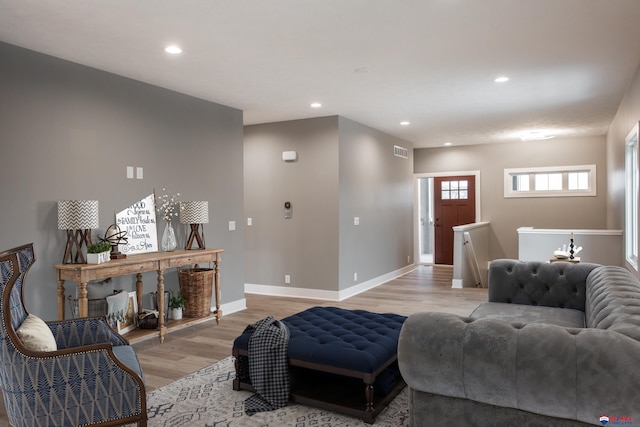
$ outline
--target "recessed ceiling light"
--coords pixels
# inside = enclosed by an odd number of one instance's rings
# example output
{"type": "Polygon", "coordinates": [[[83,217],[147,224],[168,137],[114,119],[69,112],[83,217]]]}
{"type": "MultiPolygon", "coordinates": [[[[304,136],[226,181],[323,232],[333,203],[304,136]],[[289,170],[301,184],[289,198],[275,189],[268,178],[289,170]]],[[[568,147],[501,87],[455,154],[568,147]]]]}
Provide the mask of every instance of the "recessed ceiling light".
{"type": "Polygon", "coordinates": [[[313,108],[318,108],[322,107],[322,104],[318,102],[314,102],[309,105],[313,108]]]}
{"type": "Polygon", "coordinates": [[[445,141],[444,146],[450,146],[453,144],[450,142],[446,142],[445,141]]]}
{"type": "Polygon", "coordinates": [[[509,78],[505,76],[501,76],[494,79],[494,82],[499,83],[503,83],[509,81],[509,78]]]}
{"type": "Polygon", "coordinates": [[[521,140],[523,141],[540,140],[544,140],[553,138],[553,135],[549,135],[543,132],[539,131],[532,131],[521,135],[521,140]]]}
{"type": "Polygon", "coordinates": [[[171,45],[165,48],[165,52],[172,54],[178,54],[182,53],[182,49],[179,47],[175,45],[171,45]]]}
{"type": "Polygon", "coordinates": [[[410,122],[408,121],[401,121],[400,124],[402,126],[406,126],[410,125],[410,122]]]}

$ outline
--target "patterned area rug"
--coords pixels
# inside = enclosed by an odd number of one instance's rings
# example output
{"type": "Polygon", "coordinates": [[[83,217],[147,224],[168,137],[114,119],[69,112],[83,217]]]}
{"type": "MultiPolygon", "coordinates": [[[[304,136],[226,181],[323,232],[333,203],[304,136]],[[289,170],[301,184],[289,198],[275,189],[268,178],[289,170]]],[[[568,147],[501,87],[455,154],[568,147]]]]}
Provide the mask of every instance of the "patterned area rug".
{"type": "MultiPolygon", "coordinates": [[[[276,427],[289,426],[302,427],[367,426],[362,420],[319,409],[292,403],[285,407],[275,411],[259,413],[252,416],[246,416],[243,401],[253,394],[247,391],[234,391],[232,385],[235,374],[232,356],[149,393],[146,397],[149,417],[149,427],[208,427],[245,426],[276,427]]],[[[374,425],[384,427],[409,426],[408,403],[408,392],[406,387],[377,417],[374,425]]]]}

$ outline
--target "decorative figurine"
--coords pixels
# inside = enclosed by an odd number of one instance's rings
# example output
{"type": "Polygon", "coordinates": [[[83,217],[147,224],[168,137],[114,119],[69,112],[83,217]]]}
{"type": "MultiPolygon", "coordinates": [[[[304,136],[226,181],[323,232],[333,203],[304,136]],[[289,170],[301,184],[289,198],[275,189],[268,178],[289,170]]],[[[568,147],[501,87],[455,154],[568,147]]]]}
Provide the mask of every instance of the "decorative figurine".
{"type": "Polygon", "coordinates": [[[128,243],[128,240],[126,236],[127,232],[126,231],[122,231],[118,225],[114,223],[115,224],[110,225],[105,233],[104,238],[99,237],[99,240],[107,242],[111,245],[111,259],[121,259],[126,258],[126,254],[122,254],[119,250],[119,245],[128,243]]]}

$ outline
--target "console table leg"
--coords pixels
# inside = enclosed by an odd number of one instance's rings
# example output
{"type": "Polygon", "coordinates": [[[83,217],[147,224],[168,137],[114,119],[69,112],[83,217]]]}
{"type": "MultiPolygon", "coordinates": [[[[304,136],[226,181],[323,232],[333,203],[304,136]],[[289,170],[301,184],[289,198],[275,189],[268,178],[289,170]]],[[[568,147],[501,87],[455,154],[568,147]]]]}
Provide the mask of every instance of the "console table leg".
{"type": "Polygon", "coordinates": [[[58,316],[58,320],[64,320],[65,318],[65,308],[64,304],[65,296],[64,280],[58,280],[57,295],[57,304],[58,316]]]}
{"type": "Polygon", "coordinates": [[[215,298],[215,308],[216,324],[219,324],[222,316],[222,312],[220,308],[220,301],[221,297],[220,288],[220,267],[221,257],[218,253],[214,262],[214,276],[215,298]]]}
{"type": "Polygon", "coordinates": [[[78,282],[78,301],[79,317],[83,318],[88,317],[89,313],[88,314],[87,282],[78,282]]]}
{"type": "Polygon", "coordinates": [[[143,288],[142,273],[137,273],[136,276],[136,294],[138,311],[141,312],[142,310],[143,288]]]}
{"type": "Polygon", "coordinates": [[[166,332],[166,327],[164,324],[164,285],[163,270],[157,270],[158,277],[157,280],[157,287],[158,309],[158,326],[160,338],[160,342],[163,343],[166,332]]]}

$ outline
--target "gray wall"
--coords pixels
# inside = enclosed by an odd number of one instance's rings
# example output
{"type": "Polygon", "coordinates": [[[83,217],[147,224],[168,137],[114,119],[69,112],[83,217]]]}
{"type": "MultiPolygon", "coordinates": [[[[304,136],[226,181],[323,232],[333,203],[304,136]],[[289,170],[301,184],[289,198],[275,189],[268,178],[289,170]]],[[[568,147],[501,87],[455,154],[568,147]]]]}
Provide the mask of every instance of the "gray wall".
{"type": "Polygon", "coordinates": [[[341,117],[339,121],[340,137],[340,260],[339,289],[343,290],[358,283],[373,279],[382,275],[399,269],[413,262],[413,224],[412,165],[413,155],[412,144],[341,117]],[[408,149],[410,158],[404,159],[393,156],[393,145],[398,145],[408,149]],[[354,226],[354,217],[359,217],[360,226],[354,226]],[[354,282],[354,273],[358,273],[358,280],[354,282]]]}
{"type": "Polygon", "coordinates": [[[284,286],[284,274],[291,275],[291,287],[312,289],[335,290],[338,273],[338,117],[322,118],[246,126],[244,132],[245,154],[244,158],[245,206],[246,217],[252,219],[253,225],[246,228],[245,258],[246,267],[245,278],[247,283],[272,286],[284,286]],[[282,161],[282,151],[297,151],[299,160],[293,162],[282,161]],[[291,203],[293,215],[291,219],[284,219],[284,204],[287,200],[291,203]]]}
{"type": "Polygon", "coordinates": [[[625,139],[631,130],[640,120],[640,67],[639,67],[628,89],[608,132],[606,141],[607,153],[607,162],[609,173],[607,207],[607,224],[609,228],[624,230],[625,226],[625,139]]]}
{"type": "Polygon", "coordinates": [[[480,170],[480,185],[481,221],[491,222],[489,243],[490,259],[503,258],[518,258],[518,238],[516,230],[522,226],[532,226],[537,228],[606,229],[607,177],[606,151],[605,137],[560,138],[538,141],[421,149],[414,150],[414,173],[427,173],[480,170]],[[512,198],[504,199],[504,168],[513,168],[577,165],[596,164],[597,172],[597,197],[512,198]]]}
{"type": "Polygon", "coordinates": [[[408,265],[406,257],[412,253],[412,202],[411,189],[412,161],[393,158],[393,145],[398,144],[413,149],[410,144],[344,118],[335,116],[249,126],[245,126],[245,213],[254,222],[246,231],[246,281],[252,285],[289,286],[305,289],[339,291],[408,265]],[[282,161],[282,151],[298,151],[298,161],[290,163],[282,161]],[[284,201],[291,201],[293,208],[293,219],[284,219],[284,201]],[[284,285],[284,274],[291,274],[291,285],[284,285]],[[360,217],[361,226],[353,226],[354,215],[360,217]],[[359,280],[354,281],[353,276],[357,271],[359,280]]]}
{"type": "MultiPolygon", "coordinates": [[[[243,227],[233,232],[228,231],[228,220],[236,220],[241,226],[243,215],[243,147],[242,112],[237,110],[5,44],[0,43],[0,155],[2,160],[0,195],[3,205],[0,227],[0,248],[6,249],[28,242],[35,242],[37,260],[29,275],[26,291],[26,302],[30,311],[46,319],[56,319],[56,283],[53,265],[62,261],[65,243],[65,232],[57,229],[57,201],[65,199],[98,199],[100,206],[100,229],[93,232],[102,234],[113,221],[113,214],[163,186],[182,194],[182,200],[209,200],[210,223],[205,226],[206,246],[224,248],[222,268],[222,303],[243,299],[244,278],[243,255],[243,227]],[[144,180],[126,179],[126,166],[144,167],[144,180]]],[[[121,278],[103,286],[135,290],[134,276],[121,278]]],[[[145,293],[155,290],[155,273],[145,273],[145,293]]],[[[168,288],[177,289],[176,272],[167,272],[165,282],[168,288]]],[[[180,245],[184,245],[184,228],[175,219],[180,245]]],[[[67,284],[67,294],[75,294],[75,285],[67,284]]]]}

